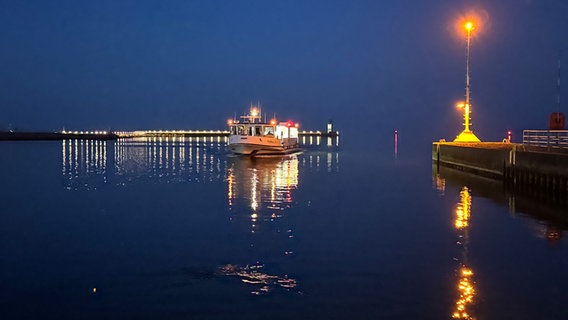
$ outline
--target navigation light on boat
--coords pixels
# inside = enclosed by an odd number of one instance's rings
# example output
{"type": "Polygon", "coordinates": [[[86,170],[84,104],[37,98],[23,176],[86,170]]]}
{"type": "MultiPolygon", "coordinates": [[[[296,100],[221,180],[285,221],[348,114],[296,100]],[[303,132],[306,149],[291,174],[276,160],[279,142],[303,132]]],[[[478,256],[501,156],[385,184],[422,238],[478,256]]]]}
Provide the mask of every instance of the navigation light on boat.
{"type": "Polygon", "coordinates": [[[276,125],[276,120],[274,119],[273,118],[270,122],[271,125],[276,125]]]}
{"type": "Polygon", "coordinates": [[[230,119],[227,121],[228,125],[232,125],[233,124],[233,120],[231,119],[230,119]]]}
{"type": "Polygon", "coordinates": [[[258,114],[258,109],[254,108],[251,110],[251,115],[253,116],[257,116],[258,114]]]}
{"type": "Polygon", "coordinates": [[[290,121],[289,120],[286,124],[287,127],[292,127],[292,122],[290,121]]]}
{"type": "Polygon", "coordinates": [[[299,123],[295,123],[295,125],[293,125],[297,128],[299,128],[299,123]]]}

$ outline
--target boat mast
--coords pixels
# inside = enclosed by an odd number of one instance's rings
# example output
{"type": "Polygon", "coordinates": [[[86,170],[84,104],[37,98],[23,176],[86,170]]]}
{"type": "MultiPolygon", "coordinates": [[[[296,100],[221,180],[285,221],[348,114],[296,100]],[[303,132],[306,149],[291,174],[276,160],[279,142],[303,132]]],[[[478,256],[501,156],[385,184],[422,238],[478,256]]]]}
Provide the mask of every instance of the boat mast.
{"type": "Polygon", "coordinates": [[[558,65],[557,82],[557,111],[560,112],[561,102],[561,78],[561,53],[559,49],[558,58],[558,62],[557,67],[558,65]]]}

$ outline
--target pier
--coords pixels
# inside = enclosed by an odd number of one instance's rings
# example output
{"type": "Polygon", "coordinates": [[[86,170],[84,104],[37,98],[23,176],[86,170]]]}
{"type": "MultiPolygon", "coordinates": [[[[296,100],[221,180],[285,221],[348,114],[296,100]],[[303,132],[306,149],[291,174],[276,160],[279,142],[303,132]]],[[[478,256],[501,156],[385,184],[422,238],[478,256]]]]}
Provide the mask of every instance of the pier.
{"type": "MultiPolygon", "coordinates": [[[[439,171],[441,166],[452,168],[465,172],[498,180],[502,180],[504,187],[516,193],[522,193],[529,196],[544,200],[565,204],[568,197],[568,132],[565,128],[565,115],[561,112],[552,112],[549,117],[548,130],[523,130],[523,144],[511,143],[511,131],[508,132],[508,137],[501,142],[481,142],[471,129],[470,55],[472,31],[476,29],[473,21],[466,21],[463,26],[467,34],[466,54],[465,101],[457,104],[458,108],[463,109],[464,130],[451,142],[447,142],[443,139],[432,144],[432,159],[435,164],[435,168],[439,171]]],[[[558,110],[560,110],[560,96],[558,96],[558,110]]],[[[560,84],[560,78],[558,78],[558,89],[560,84]]]]}
{"type": "MultiPolygon", "coordinates": [[[[135,131],[127,132],[123,131],[119,132],[115,132],[118,138],[147,137],[228,137],[231,133],[227,130],[144,130],[142,131],[135,131]]],[[[314,131],[299,131],[298,134],[301,138],[302,136],[311,137],[335,137],[339,136],[339,132],[335,131],[321,132],[323,131],[314,131]]]]}
{"type": "Polygon", "coordinates": [[[486,177],[503,181],[504,187],[519,193],[545,200],[565,204],[568,197],[568,149],[562,148],[548,148],[538,145],[490,142],[469,143],[449,142],[433,142],[432,149],[432,159],[437,167],[444,166],[486,177]]]}
{"type": "Polygon", "coordinates": [[[83,131],[65,132],[67,131],[57,132],[19,132],[8,131],[4,132],[0,132],[0,141],[20,141],[43,140],[63,140],[70,139],[93,140],[114,140],[119,137],[114,132],[96,131],[91,132],[83,131]]]}
{"type": "MultiPolygon", "coordinates": [[[[199,138],[203,137],[207,138],[228,137],[230,133],[226,130],[149,130],[127,131],[63,131],[57,132],[16,132],[10,131],[0,132],[0,141],[17,141],[22,140],[26,141],[35,140],[64,140],[69,139],[92,140],[113,140],[127,138],[182,137],[192,137],[199,138]]],[[[301,131],[297,134],[301,137],[330,137],[334,138],[339,137],[339,131],[311,131],[301,131]]]]}

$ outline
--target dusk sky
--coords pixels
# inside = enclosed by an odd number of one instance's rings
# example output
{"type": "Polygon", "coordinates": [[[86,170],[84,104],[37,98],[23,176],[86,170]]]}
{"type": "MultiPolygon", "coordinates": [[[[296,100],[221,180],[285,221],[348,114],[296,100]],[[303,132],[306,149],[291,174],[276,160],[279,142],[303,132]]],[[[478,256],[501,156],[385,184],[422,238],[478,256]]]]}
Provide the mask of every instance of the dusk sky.
{"type": "Polygon", "coordinates": [[[464,99],[465,73],[465,31],[457,30],[461,18],[474,15],[479,22],[471,46],[472,129],[483,140],[501,140],[508,129],[513,129],[519,138],[522,129],[545,129],[550,111],[557,111],[557,67],[559,52],[564,66],[561,111],[568,113],[568,0],[503,0],[467,1],[445,0],[417,1],[308,0],[300,1],[77,1],[42,1],[2,0],[0,4],[0,129],[15,128],[20,130],[99,129],[131,130],[140,129],[224,129],[227,118],[243,113],[251,102],[261,101],[264,112],[300,122],[303,129],[323,129],[328,119],[332,119],[345,138],[390,139],[393,130],[398,129],[403,137],[417,137],[416,141],[429,142],[440,138],[453,139],[461,130],[461,114],[454,104],[464,99]]]}

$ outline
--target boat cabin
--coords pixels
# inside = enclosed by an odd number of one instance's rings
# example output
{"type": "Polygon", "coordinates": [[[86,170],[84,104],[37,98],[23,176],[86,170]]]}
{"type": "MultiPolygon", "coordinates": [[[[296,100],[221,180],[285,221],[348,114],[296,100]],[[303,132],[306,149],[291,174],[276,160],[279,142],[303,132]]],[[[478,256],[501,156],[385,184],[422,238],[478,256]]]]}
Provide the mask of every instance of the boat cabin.
{"type": "Polygon", "coordinates": [[[255,136],[274,136],[275,129],[275,125],[256,123],[258,124],[242,123],[236,123],[230,126],[230,135],[255,136]]]}
{"type": "Polygon", "coordinates": [[[230,125],[230,135],[253,136],[272,136],[280,139],[293,138],[298,138],[298,128],[290,122],[284,122],[277,125],[260,123],[234,123],[230,125]]]}

